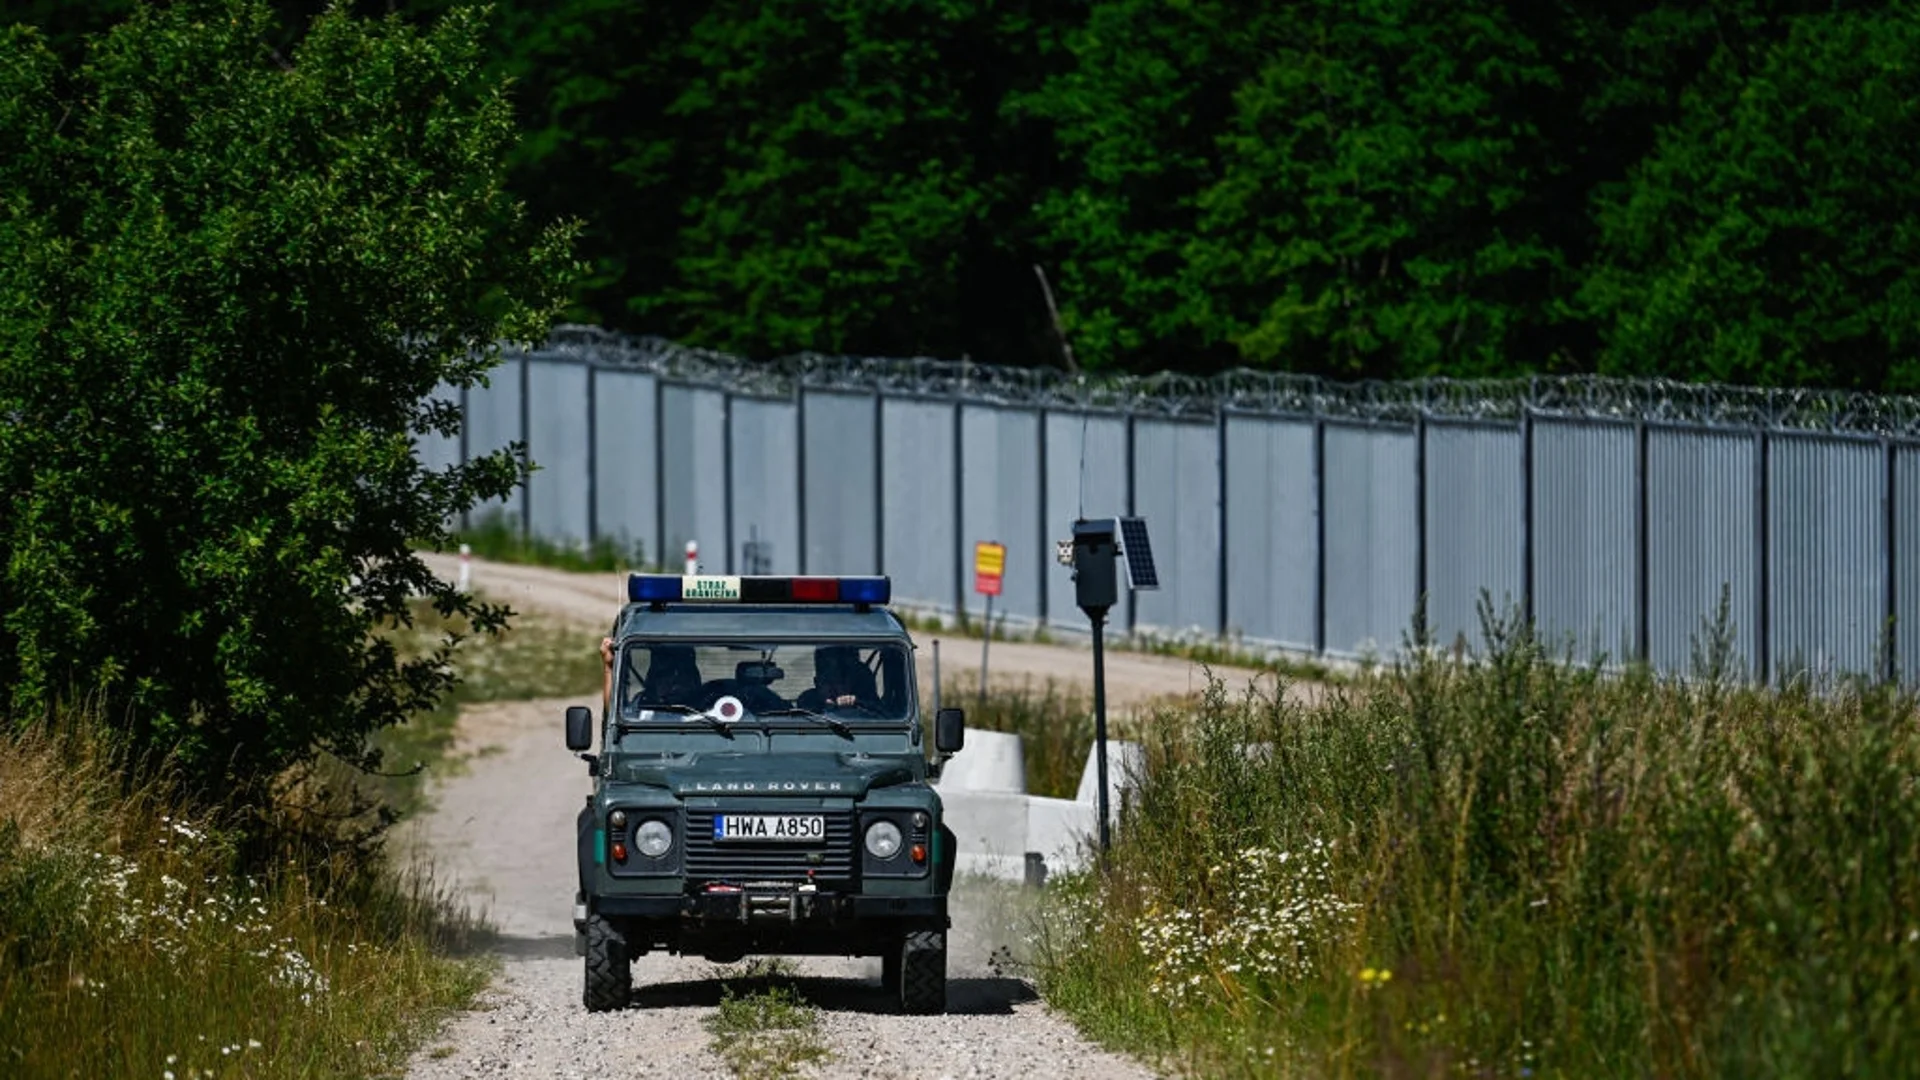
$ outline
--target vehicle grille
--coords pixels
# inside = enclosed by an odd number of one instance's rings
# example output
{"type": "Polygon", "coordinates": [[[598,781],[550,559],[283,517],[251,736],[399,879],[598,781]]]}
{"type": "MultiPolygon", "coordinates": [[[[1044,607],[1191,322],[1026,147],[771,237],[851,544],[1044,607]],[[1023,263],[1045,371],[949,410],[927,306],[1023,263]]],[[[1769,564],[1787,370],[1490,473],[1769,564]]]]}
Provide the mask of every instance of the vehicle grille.
{"type": "Polygon", "coordinates": [[[714,812],[689,811],[686,816],[685,873],[690,880],[805,880],[811,870],[816,881],[847,881],[853,879],[855,843],[853,818],[849,812],[825,812],[826,841],[822,844],[798,844],[789,842],[743,841],[716,842],[712,837],[714,812]]]}

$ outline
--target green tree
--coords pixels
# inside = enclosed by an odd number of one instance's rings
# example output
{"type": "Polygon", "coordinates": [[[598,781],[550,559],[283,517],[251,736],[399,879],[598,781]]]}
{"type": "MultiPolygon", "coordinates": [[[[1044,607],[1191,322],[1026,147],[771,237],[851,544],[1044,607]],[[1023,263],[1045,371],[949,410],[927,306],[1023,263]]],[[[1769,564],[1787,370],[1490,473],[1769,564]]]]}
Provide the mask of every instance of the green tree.
{"type": "Polygon", "coordinates": [[[1293,5],[1246,0],[1200,0],[1172,5],[1153,0],[1095,0],[1082,23],[1064,34],[1070,63],[1032,91],[1009,100],[1007,114],[1046,123],[1058,156],[1036,198],[1035,247],[1055,273],[1063,318],[1079,359],[1091,367],[1209,369],[1231,360],[1232,352],[1196,330],[1182,297],[1188,245],[1198,222],[1197,198],[1219,175],[1222,136],[1237,88],[1258,65],[1261,48],[1286,28],[1293,5]]]}
{"type": "Polygon", "coordinates": [[[455,411],[428,400],[435,386],[483,379],[497,341],[540,338],[572,271],[564,228],[535,229],[503,187],[503,160],[513,136],[509,104],[483,72],[477,17],[455,12],[429,29],[328,13],[285,54],[269,45],[274,14],[250,0],[193,0],[139,10],[66,64],[29,28],[0,29],[0,494],[0,679],[24,723],[65,695],[101,699],[138,745],[172,751],[209,794],[249,785],[319,751],[367,761],[365,735],[435,699],[448,683],[443,654],[405,661],[372,631],[406,615],[411,594],[495,628],[504,613],[455,594],[411,555],[411,544],[445,538],[444,523],[477,500],[509,492],[521,466],[507,453],[428,473],[411,449],[416,436],[456,431],[455,411]]]}
{"type": "Polygon", "coordinates": [[[683,127],[692,170],[675,245],[673,282],[629,301],[636,314],[660,320],[699,344],[759,353],[805,350],[888,353],[940,350],[962,337],[959,289],[963,258],[995,199],[993,167],[979,157],[970,85],[994,67],[990,6],[974,0],[919,0],[879,6],[859,0],[778,0],[711,5],[691,29],[684,50],[687,78],[669,111],[683,127]]]}
{"type": "Polygon", "coordinates": [[[1599,216],[1600,256],[1583,294],[1604,328],[1604,371],[1780,385],[1830,385],[1911,392],[1920,388],[1920,365],[1912,357],[1920,336],[1920,176],[1912,166],[1920,135],[1920,10],[1901,2],[1883,10],[1801,15],[1786,21],[1784,36],[1716,52],[1708,72],[1684,94],[1680,114],[1626,183],[1603,198],[1599,216]]]}
{"type": "Polygon", "coordinates": [[[1547,228],[1565,209],[1541,203],[1547,180],[1560,165],[1536,117],[1560,106],[1558,74],[1527,29],[1512,22],[1498,1],[1433,5],[1410,0],[1297,4],[1276,31],[1258,72],[1238,87],[1229,125],[1219,136],[1218,179],[1193,198],[1200,217],[1179,249],[1188,271],[1161,310],[1207,340],[1230,343],[1243,361],[1347,376],[1476,375],[1504,373],[1541,363],[1563,309],[1562,258],[1547,228]]]}

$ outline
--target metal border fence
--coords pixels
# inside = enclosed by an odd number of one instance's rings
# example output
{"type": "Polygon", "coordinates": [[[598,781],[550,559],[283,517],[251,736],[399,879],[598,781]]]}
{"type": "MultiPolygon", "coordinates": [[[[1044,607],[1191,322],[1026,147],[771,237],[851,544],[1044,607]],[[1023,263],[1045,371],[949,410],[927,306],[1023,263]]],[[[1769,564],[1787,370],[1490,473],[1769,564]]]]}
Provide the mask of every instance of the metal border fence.
{"type": "Polygon", "coordinates": [[[1130,631],[1346,657],[1394,653],[1421,597],[1441,643],[1477,645],[1479,598],[1516,607],[1579,659],[1644,660],[1663,672],[1684,672],[1724,597],[1738,661],[1757,679],[1850,673],[1911,682],[1920,666],[1920,602],[1920,399],[1827,391],[1763,389],[1588,377],[1339,383],[1306,376],[1238,370],[1215,376],[1101,376],[950,361],[797,355],[764,362],[570,325],[533,350],[511,351],[484,387],[445,391],[467,418],[459,440],[426,439],[420,457],[431,465],[519,441],[539,468],[517,497],[474,513],[503,513],[547,540],[622,539],[673,565],[690,539],[713,572],[888,572],[904,600],[947,611],[978,605],[969,594],[972,543],[992,539],[1008,545],[1007,580],[996,610],[1019,622],[1083,629],[1052,547],[1078,516],[1147,516],[1165,581],[1161,593],[1136,594],[1114,620],[1130,631]]]}

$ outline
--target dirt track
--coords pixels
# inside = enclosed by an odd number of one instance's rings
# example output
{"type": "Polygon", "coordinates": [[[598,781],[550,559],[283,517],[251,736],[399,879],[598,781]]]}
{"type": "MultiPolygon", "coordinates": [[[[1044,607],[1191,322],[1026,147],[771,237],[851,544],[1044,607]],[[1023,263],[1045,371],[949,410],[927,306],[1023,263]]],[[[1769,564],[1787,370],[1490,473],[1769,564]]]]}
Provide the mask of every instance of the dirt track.
{"type": "MultiPolygon", "coordinates": [[[[582,574],[474,559],[471,572],[473,587],[488,599],[524,612],[538,612],[579,625],[589,635],[607,631],[625,597],[625,577],[617,574],[582,574]]],[[[1206,685],[1201,665],[1178,657],[1110,650],[1106,652],[1106,689],[1110,708],[1123,710],[1161,699],[1199,692],[1206,685]]],[[[1054,681],[1091,688],[1091,649],[1084,646],[995,641],[989,657],[990,682],[997,687],[1054,681]]],[[[959,637],[941,639],[942,681],[947,685],[975,683],[980,668],[980,641],[959,637]]],[[[1239,696],[1251,682],[1264,677],[1259,672],[1236,668],[1213,668],[1231,696],[1239,696]]],[[[429,554],[423,558],[437,574],[452,581],[457,574],[458,556],[429,554]]],[[[924,682],[931,667],[930,642],[942,635],[917,631],[920,648],[917,664],[924,682]]],[[[1305,684],[1289,684],[1290,695],[1311,692],[1305,684]]],[[[1272,676],[1265,676],[1265,689],[1272,689],[1272,676]]],[[[583,647],[590,647],[596,638],[589,637],[583,647]]]]}
{"type": "MultiPolygon", "coordinates": [[[[590,784],[583,765],[562,748],[561,713],[565,704],[595,702],[600,688],[585,685],[569,699],[479,706],[462,715],[452,759],[464,764],[444,771],[432,786],[433,810],[409,826],[408,838],[432,857],[440,879],[486,910],[498,929],[503,971],[476,1011],[459,1016],[409,1064],[413,1080],[506,1076],[535,1078],[723,1075],[727,1070],[709,1048],[703,1021],[714,1013],[722,991],[718,968],[700,959],[651,955],[635,961],[636,1005],[622,1013],[588,1014],[581,1006],[582,963],[572,954],[573,822],[590,784]]],[[[949,1013],[940,1017],[909,1017],[891,1011],[880,988],[878,961],[814,957],[798,961],[800,992],[821,1009],[820,1036],[832,1056],[805,1074],[822,1077],[1148,1077],[1154,1074],[1140,1064],[1093,1047],[1037,1000],[1030,985],[991,962],[992,947],[1007,937],[1000,906],[1005,888],[964,880],[956,883],[949,963],[949,1013]]],[[[489,563],[476,573],[475,585],[520,610],[539,611],[577,621],[587,649],[610,621],[617,601],[611,581],[489,563]]],[[[1035,675],[1067,675],[1074,649],[1008,645],[1035,675]]],[[[1125,683],[1136,699],[1154,695],[1153,665],[1141,665],[1125,683]]],[[[434,562],[451,574],[452,559],[434,562]]]]}

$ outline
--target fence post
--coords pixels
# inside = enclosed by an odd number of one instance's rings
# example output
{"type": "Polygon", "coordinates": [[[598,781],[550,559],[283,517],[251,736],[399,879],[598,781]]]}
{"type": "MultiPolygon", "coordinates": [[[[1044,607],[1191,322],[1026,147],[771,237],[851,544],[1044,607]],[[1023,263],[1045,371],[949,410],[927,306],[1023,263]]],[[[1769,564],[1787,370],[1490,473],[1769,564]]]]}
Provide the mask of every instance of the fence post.
{"type": "Polygon", "coordinates": [[[722,456],[723,532],[724,554],[721,562],[728,574],[738,573],[736,566],[735,519],[735,483],[733,425],[733,408],[734,396],[730,390],[722,389],[722,456]]]}
{"type": "Polygon", "coordinates": [[[666,469],[666,442],[664,432],[664,383],[662,374],[656,374],[651,381],[654,395],[653,407],[654,411],[655,471],[653,490],[655,503],[655,525],[656,531],[654,549],[656,563],[663,571],[670,565],[666,542],[665,483],[666,469]]]}
{"type": "Polygon", "coordinates": [[[597,366],[589,361],[586,365],[586,495],[587,539],[590,546],[599,538],[598,505],[597,428],[597,366]]]}
{"type": "Polygon", "coordinates": [[[795,390],[796,412],[796,525],[798,540],[796,571],[801,574],[807,573],[808,527],[807,501],[806,406],[805,384],[799,380],[804,376],[797,376],[795,390]]]}
{"type": "MultiPolygon", "coordinates": [[[[531,439],[529,389],[530,385],[531,353],[522,352],[519,374],[519,429],[523,452],[523,462],[532,462],[533,439],[531,439]]],[[[521,517],[521,533],[523,541],[532,536],[531,502],[531,475],[524,477],[520,485],[521,517]]]]}
{"type": "Polygon", "coordinates": [[[1037,490],[1038,510],[1036,517],[1038,528],[1036,555],[1037,612],[1040,626],[1049,623],[1049,607],[1047,570],[1054,565],[1053,552],[1047,521],[1049,460],[1048,455],[1049,444],[1047,432],[1048,412],[1044,406],[1036,410],[1037,426],[1037,490]]]}
{"type": "Polygon", "coordinates": [[[1325,446],[1326,424],[1323,416],[1315,414],[1313,422],[1313,492],[1315,544],[1314,646],[1316,656],[1325,657],[1327,650],[1327,615],[1326,504],[1326,459],[1325,446]]]}
{"type": "Polygon", "coordinates": [[[953,517],[954,525],[949,558],[953,576],[953,600],[957,623],[964,619],[967,592],[965,566],[966,540],[964,473],[964,392],[956,389],[953,403],[952,438],[953,476],[953,517]]]}
{"type": "Polygon", "coordinates": [[[1228,410],[1223,402],[1217,406],[1217,515],[1218,543],[1216,584],[1218,625],[1217,632],[1223,638],[1228,635],[1230,622],[1228,558],[1229,554],[1228,483],[1228,410]]]}
{"type": "Polygon", "coordinates": [[[1635,602],[1634,625],[1635,649],[1639,661],[1651,667],[1650,642],[1650,549],[1649,428],[1643,416],[1635,421],[1635,602]]]}
{"type": "Polygon", "coordinates": [[[1898,591],[1896,574],[1899,568],[1897,549],[1899,512],[1897,444],[1890,439],[1884,439],[1884,494],[1883,507],[1884,529],[1883,538],[1885,595],[1883,624],[1885,641],[1882,674],[1883,683],[1896,684],[1899,678],[1898,655],[1898,591]]]}
{"type": "Polygon", "coordinates": [[[1426,632],[1431,636],[1433,632],[1433,611],[1428,607],[1429,579],[1428,563],[1429,553],[1427,483],[1428,463],[1428,436],[1427,409],[1423,402],[1414,419],[1415,455],[1414,460],[1415,594],[1414,601],[1416,610],[1426,609],[1423,617],[1426,632]]]}
{"type": "Polygon", "coordinates": [[[876,388],[874,395],[873,428],[874,555],[874,566],[870,573],[887,574],[886,565],[885,533],[886,509],[884,475],[884,450],[883,423],[884,394],[876,388]]]}
{"type": "Polygon", "coordinates": [[[1536,579],[1534,561],[1535,534],[1534,473],[1533,463],[1535,435],[1531,400],[1522,406],[1520,433],[1522,521],[1521,556],[1523,617],[1530,633],[1537,631],[1536,579]]]}
{"type": "Polygon", "coordinates": [[[1755,506],[1756,560],[1756,657],[1757,683],[1762,686],[1770,684],[1772,680],[1770,586],[1771,580],[1769,530],[1769,467],[1770,445],[1766,429],[1756,431],[1755,506]]]}
{"type": "MultiPolygon", "coordinates": [[[[1137,516],[1136,497],[1136,415],[1129,410],[1125,419],[1125,467],[1126,471],[1125,500],[1127,516],[1137,516]]],[[[1137,591],[1130,587],[1126,590],[1127,634],[1132,635],[1137,627],[1137,591]]]]}
{"type": "MultiPolygon", "coordinates": [[[[463,469],[470,459],[470,433],[471,423],[470,400],[470,387],[463,385],[459,389],[460,426],[458,436],[459,462],[463,469]]],[[[471,530],[471,507],[463,507],[460,514],[460,525],[463,532],[471,530]]]]}

